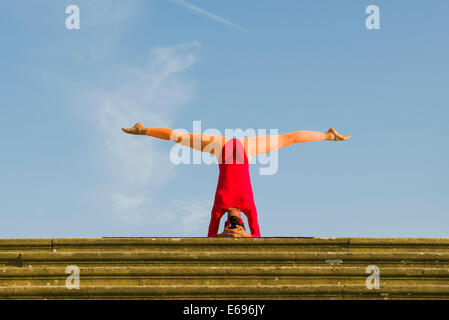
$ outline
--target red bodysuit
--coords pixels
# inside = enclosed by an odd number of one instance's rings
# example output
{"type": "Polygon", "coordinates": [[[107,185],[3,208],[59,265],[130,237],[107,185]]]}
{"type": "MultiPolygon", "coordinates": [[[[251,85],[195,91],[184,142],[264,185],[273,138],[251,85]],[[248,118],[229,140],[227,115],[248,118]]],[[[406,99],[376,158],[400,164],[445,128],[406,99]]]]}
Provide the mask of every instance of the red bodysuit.
{"type": "Polygon", "coordinates": [[[208,237],[216,237],[218,231],[220,220],[223,215],[227,211],[229,207],[237,207],[245,214],[248,220],[250,230],[253,237],[260,237],[259,224],[258,226],[257,214],[251,184],[249,170],[249,162],[243,146],[238,139],[230,139],[223,147],[221,152],[219,164],[219,177],[214,204],[212,211],[208,234],[208,237]]]}

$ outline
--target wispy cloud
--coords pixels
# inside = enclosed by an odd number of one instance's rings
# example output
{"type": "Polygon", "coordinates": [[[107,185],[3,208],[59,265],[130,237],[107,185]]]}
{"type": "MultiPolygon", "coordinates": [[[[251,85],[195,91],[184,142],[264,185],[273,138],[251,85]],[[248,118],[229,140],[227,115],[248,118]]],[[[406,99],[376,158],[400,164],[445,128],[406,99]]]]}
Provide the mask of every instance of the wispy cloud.
{"type": "Polygon", "coordinates": [[[145,200],[144,195],[140,193],[129,197],[119,192],[119,193],[112,195],[111,197],[115,203],[116,206],[122,209],[127,210],[136,210],[139,206],[143,204],[145,200]]]}
{"type": "MultiPolygon", "coordinates": [[[[98,153],[98,162],[102,164],[102,169],[108,172],[110,182],[106,185],[98,187],[102,189],[94,192],[105,195],[106,206],[110,209],[111,217],[118,218],[120,222],[144,225],[149,228],[175,221],[183,221],[182,215],[198,217],[200,211],[204,216],[205,210],[200,210],[198,205],[189,206],[169,205],[152,198],[153,192],[167,183],[174,175],[175,166],[170,163],[167,150],[162,150],[149,138],[124,134],[119,128],[130,127],[139,121],[148,127],[170,126],[175,118],[176,112],[192,100],[194,88],[192,82],[187,77],[182,77],[180,73],[190,68],[197,60],[201,45],[197,42],[187,42],[174,46],[153,48],[150,52],[147,65],[137,68],[122,68],[120,84],[110,89],[101,91],[96,89],[90,93],[88,105],[95,106],[91,111],[91,120],[95,123],[103,142],[98,153]]],[[[181,224],[188,226],[189,222],[181,224]]]]}
{"type": "Polygon", "coordinates": [[[145,235],[149,231],[153,234],[158,231],[163,231],[160,235],[169,236],[206,236],[208,228],[211,208],[213,203],[211,199],[207,200],[200,200],[194,199],[184,200],[168,199],[162,203],[152,198],[149,194],[145,195],[141,193],[134,195],[126,195],[120,192],[111,196],[113,209],[112,219],[126,228],[132,227],[133,233],[140,233],[145,235]]]}
{"type": "Polygon", "coordinates": [[[173,120],[176,110],[190,101],[193,95],[193,85],[186,79],[180,79],[179,73],[191,67],[197,59],[197,54],[200,44],[196,42],[191,42],[169,47],[158,47],[151,50],[148,66],[137,69],[124,69],[121,75],[121,84],[112,89],[105,92],[95,91],[92,95],[94,100],[90,104],[98,106],[95,110],[94,117],[97,121],[99,130],[104,139],[104,149],[102,153],[107,157],[104,161],[106,167],[111,169],[115,176],[120,177],[121,186],[125,188],[129,185],[141,188],[151,183],[151,188],[162,184],[171,177],[173,166],[170,165],[167,152],[162,152],[152,143],[143,137],[126,135],[119,129],[123,127],[130,127],[138,121],[149,127],[154,126],[169,126],[173,120]]]}
{"type": "Polygon", "coordinates": [[[199,14],[203,15],[211,19],[221,23],[238,29],[245,32],[248,32],[248,30],[233,22],[221,17],[211,13],[194,5],[187,2],[183,0],[170,0],[173,2],[199,14]]]}
{"type": "Polygon", "coordinates": [[[174,207],[173,210],[177,216],[179,232],[186,234],[202,231],[203,235],[207,231],[210,215],[210,211],[213,204],[211,200],[205,200],[201,201],[199,200],[189,201],[179,200],[175,200],[171,203],[174,207]]]}
{"type": "MultiPolygon", "coordinates": [[[[109,228],[108,234],[129,235],[190,236],[206,235],[211,202],[192,198],[174,200],[170,197],[158,192],[175,176],[177,167],[171,164],[166,146],[147,137],[127,135],[122,132],[120,128],[133,126],[138,120],[148,127],[172,126],[180,109],[185,107],[194,97],[194,81],[189,77],[187,72],[198,60],[201,50],[201,44],[197,42],[186,42],[173,46],[158,46],[152,48],[143,63],[114,64],[113,70],[108,71],[111,78],[119,81],[104,80],[96,84],[94,88],[83,88],[81,101],[76,104],[88,106],[85,114],[96,130],[96,136],[92,130],[92,141],[98,141],[96,154],[99,171],[104,173],[104,182],[100,182],[87,191],[83,199],[89,206],[89,210],[104,217],[104,222],[109,228]]],[[[91,47],[100,52],[109,52],[116,47],[121,34],[127,27],[129,19],[136,17],[141,0],[131,0],[132,5],[125,6],[126,13],[121,14],[120,7],[112,0],[99,0],[104,7],[113,10],[116,28],[105,33],[108,19],[101,19],[95,29],[99,31],[91,39],[105,39],[101,42],[93,42],[91,47]]],[[[90,51],[79,50],[78,54],[84,53],[90,57],[90,51]]]]}

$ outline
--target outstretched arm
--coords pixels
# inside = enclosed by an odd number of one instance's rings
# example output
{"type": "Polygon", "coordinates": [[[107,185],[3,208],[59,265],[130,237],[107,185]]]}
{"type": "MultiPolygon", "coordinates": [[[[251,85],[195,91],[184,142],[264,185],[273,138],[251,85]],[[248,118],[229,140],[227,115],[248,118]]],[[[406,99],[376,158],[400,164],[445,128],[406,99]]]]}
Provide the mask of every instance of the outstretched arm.
{"type": "Polygon", "coordinates": [[[125,133],[139,135],[145,135],[169,141],[173,141],[197,150],[217,155],[221,152],[223,146],[228,139],[222,136],[215,136],[203,134],[197,134],[187,133],[177,130],[169,128],[146,128],[139,122],[130,129],[122,128],[125,133]]]}
{"type": "Polygon", "coordinates": [[[257,211],[255,207],[251,208],[247,208],[249,209],[243,211],[243,212],[246,216],[248,220],[249,227],[251,232],[251,236],[254,237],[261,237],[260,232],[257,216],[257,211]]]}
{"type": "Polygon", "coordinates": [[[349,139],[350,135],[340,135],[334,128],[330,128],[327,132],[303,131],[297,131],[280,135],[271,135],[251,137],[243,139],[243,143],[248,159],[254,155],[272,152],[291,145],[293,144],[325,140],[332,141],[341,141],[349,139]]]}
{"type": "Polygon", "coordinates": [[[217,237],[220,221],[221,218],[225,212],[224,210],[218,209],[215,207],[213,207],[211,214],[211,218],[209,227],[208,232],[208,237],[217,237]]]}

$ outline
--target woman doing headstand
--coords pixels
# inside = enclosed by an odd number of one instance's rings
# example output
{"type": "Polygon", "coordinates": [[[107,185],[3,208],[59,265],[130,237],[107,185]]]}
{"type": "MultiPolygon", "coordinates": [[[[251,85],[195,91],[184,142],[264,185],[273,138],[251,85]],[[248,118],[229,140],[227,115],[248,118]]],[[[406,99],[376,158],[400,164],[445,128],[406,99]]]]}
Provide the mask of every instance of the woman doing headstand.
{"type": "Polygon", "coordinates": [[[202,134],[185,133],[169,128],[146,128],[139,122],[130,129],[121,128],[123,131],[130,134],[145,135],[176,142],[200,151],[213,154],[217,157],[220,173],[207,237],[260,237],[260,233],[250,178],[249,169],[250,159],[255,155],[272,152],[292,144],[324,140],[337,141],[347,140],[350,136],[339,135],[333,127],[326,132],[304,131],[297,131],[285,134],[248,137],[240,139],[202,134]],[[224,232],[217,235],[220,219],[228,211],[228,217],[224,232]],[[240,212],[244,213],[247,217],[251,234],[245,232],[240,212]],[[230,219],[233,215],[239,219],[240,226],[230,228],[230,219]]]}

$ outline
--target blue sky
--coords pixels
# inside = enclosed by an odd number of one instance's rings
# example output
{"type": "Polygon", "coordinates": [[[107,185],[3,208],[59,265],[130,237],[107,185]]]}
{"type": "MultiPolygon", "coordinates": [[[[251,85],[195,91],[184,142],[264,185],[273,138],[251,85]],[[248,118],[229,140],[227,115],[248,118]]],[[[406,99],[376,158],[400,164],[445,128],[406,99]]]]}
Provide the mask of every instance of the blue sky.
{"type": "Polygon", "coordinates": [[[299,130],[325,131],[331,126],[353,138],[343,143],[321,142],[296,145],[279,151],[279,168],[275,176],[258,175],[258,164],[251,167],[252,180],[262,236],[379,237],[448,237],[449,221],[447,123],[449,115],[449,26],[447,1],[299,1],[295,0],[221,1],[191,0],[187,2],[215,16],[188,9],[186,2],[165,0],[143,1],[84,0],[31,2],[21,0],[2,4],[0,12],[0,141],[1,145],[0,176],[0,237],[195,236],[206,236],[218,174],[217,165],[174,165],[168,160],[172,144],[145,137],[124,135],[119,128],[132,126],[137,120],[149,127],[167,126],[192,130],[192,121],[200,119],[203,128],[278,129],[280,133],[299,130]],[[372,3],[380,8],[380,31],[365,28],[365,8],[372,3]],[[76,4],[80,9],[80,30],[67,30],[65,7],[76,4]]]}

